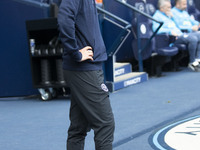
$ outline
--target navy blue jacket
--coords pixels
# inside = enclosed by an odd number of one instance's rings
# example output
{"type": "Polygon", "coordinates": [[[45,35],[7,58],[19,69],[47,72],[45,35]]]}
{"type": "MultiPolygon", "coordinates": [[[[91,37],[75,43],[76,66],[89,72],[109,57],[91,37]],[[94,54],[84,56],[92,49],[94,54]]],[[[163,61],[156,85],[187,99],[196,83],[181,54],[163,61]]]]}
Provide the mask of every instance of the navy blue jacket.
{"type": "Polygon", "coordinates": [[[97,13],[95,1],[93,0],[62,0],[61,4],[59,8],[58,18],[58,22],[60,33],[60,37],[64,47],[63,62],[63,69],[68,70],[83,71],[98,70],[102,70],[102,62],[107,59],[106,49],[101,35],[97,13]],[[82,54],[78,51],[86,46],[91,46],[94,54],[93,61],[88,60],[81,62],[82,54]]]}

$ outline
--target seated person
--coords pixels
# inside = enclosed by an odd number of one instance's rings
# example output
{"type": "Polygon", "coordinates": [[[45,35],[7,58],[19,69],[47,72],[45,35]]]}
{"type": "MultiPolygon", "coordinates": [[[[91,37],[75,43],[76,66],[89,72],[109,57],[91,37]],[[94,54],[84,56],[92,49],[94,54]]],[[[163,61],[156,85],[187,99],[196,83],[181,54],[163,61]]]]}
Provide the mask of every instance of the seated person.
{"type": "MultiPolygon", "coordinates": [[[[187,0],[175,0],[175,5],[172,10],[173,18],[173,19],[178,27],[183,31],[190,32],[194,37],[195,35],[197,39],[198,38],[199,43],[200,41],[200,32],[198,31],[200,26],[200,23],[192,18],[190,16],[186,10],[187,8],[187,0]]],[[[196,59],[200,64],[200,54],[198,51],[197,53],[197,59],[196,59]]]]}
{"type": "Polygon", "coordinates": [[[195,20],[192,18],[191,17],[186,10],[187,8],[187,0],[175,0],[175,5],[172,9],[173,18],[177,26],[182,30],[186,30],[187,32],[198,31],[200,26],[199,22],[195,20]]]}
{"type": "MultiPolygon", "coordinates": [[[[197,37],[189,33],[183,33],[176,25],[172,18],[173,18],[171,10],[171,1],[169,0],[158,0],[158,9],[153,16],[156,20],[161,21],[164,23],[158,32],[158,34],[162,34],[163,33],[168,34],[174,36],[176,36],[176,39],[175,44],[186,44],[188,45],[189,57],[189,62],[188,66],[191,70],[200,72],[200,67],[199,62],[195,59],[197,58],[195,54],[200,53],[200,47],[198,44],[199,41],[197,37]]],[[[156,22],[153,22],[153,26],[152,27],[154,32],[158,27],[160,25],[156,22]]]]}

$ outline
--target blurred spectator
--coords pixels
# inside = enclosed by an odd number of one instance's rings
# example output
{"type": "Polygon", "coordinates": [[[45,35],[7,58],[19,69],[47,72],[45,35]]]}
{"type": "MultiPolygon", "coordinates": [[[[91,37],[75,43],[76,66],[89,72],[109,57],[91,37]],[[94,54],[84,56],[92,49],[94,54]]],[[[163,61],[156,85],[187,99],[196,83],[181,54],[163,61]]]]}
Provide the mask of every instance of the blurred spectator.
{"type": "MultiPolygon", "coordinates": [[[[198,31],[200,26],[199,22],[190,17],[190,16],[186,10],[187,8],[187,0],[175,0],[175,5],[172,10],[173,16],[173,18],[176,24],[182,31],[191,32],[191,34],[197,38],[198,40],[199,42],[200,40],[200,32],[198,31]]],[[[200,64],[200,52],[197,52],[197,54],[196,62],[197,60],[200,64]]]]}
{"type": "Polygon", "coordinates": [[[172,10],[173,16],[173,18],[176,24],[180,29],[188,32],[197,31],[199,30],[200,25],[198,21],[194,20],[195,19],[191,17],[186,10],[187,8],[187,0],[175,0],[175,5],[172,10]]]}
{"type": "Polygon", "coordinates": [[[95,0],[97,6],[102,7],[103,7],[103,0],[95,0]]]}
{"type": "MultiPolygon", "coordinates": [[[[177,27],[175,21],[174,23],[173,16],[171,10],[171,1],[169,0],[158,0],[158,9],[153,16],[156,20],[162,21],[164,23],[163,25],[158,32],[158,34],[163,34],[161,33],[168,34],[174,36],[176,36],[176,39],[175,44],[186,44],[188,45],[189,57],[189,62],[188,67],[194,71],[200,71],[200,67],[199,62],[195,59],[200,57],[196,55],[199,55],[200,53],[200,47],[198,38],[191,33],[184,33],[177,27]]],[[[159,24],[155,22],[153,22],[153,26],[152,27],[154,32],[157,28],[158,28],[159,24]]]]}
{"type": "Polygon", "coordinates": [[[200,0],[193,0],[195,4],[195,6],[200,12],[200,0]]]}

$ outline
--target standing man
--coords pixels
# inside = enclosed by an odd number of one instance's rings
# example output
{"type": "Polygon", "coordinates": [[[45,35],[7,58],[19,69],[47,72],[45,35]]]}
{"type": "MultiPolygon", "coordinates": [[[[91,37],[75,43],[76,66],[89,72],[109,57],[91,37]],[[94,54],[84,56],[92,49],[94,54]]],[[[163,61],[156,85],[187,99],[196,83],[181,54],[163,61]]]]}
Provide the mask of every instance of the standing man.
{"type": "MultiPolygon", "coordinates": [[[[199,58],[197,56],[200,52],[199,42],[198,38],[194,35],[190,33],[184,33],[179,29],[174,21],[173,16],[171,10],[171,1],[169,0],[158,0],[158,6],[159,10],[157,10],[153,16],[156,20],[162,21],[164,23],[158,32],[158,34],[162,34],[163,33],[171,35],[176,36],[176,39],[175,44],[186,44],[188,45],[189,57],[189,62],[188,66],[191,70],[195,71],[200,72],[200,67],[199,62],[195,59],[199,58]]],[[[155,22],[153,22],[153,26],[152,27],[154,32],[157,28],[158,28],[159,24],[155,22]]]]}
{"type": "Polygon", "coordinates": [[[63,61],[64,77],[71,90],[70,122],[70,126],[68,130],[67,150],[84,150],[84,143],[87,133],[90,129],[94,129],[94,138],[96,150],[112,150],[112,146],[114,130],[114,119],[109,98],[109,92],[104,82],[104,77],[102,69],[102,64],[107,58],[106,50],[100,31],[96,7],[95,0],[62,0],[59,10],[58,17],[58,22],[60,33],[60,37],[64,47],[63,61]]]}

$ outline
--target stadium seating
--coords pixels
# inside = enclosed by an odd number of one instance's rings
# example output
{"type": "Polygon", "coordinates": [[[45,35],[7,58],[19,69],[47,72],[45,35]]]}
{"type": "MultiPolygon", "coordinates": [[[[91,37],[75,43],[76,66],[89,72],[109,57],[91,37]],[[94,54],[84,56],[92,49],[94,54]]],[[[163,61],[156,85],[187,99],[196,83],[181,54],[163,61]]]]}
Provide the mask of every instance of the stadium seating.
{"type": "Polygon", "coordinates": [[[193,0],[188,0],[188,2],[187,9],[189,14],[195,19],[199,21],[200,21],[200,11],[197,9],[195,4],[193,0]]]}
{"type": "MultiPolygon", "coordinates": [[[[152,27],[152,20],[151,20],[142,14],[134,13],[132,22],[133,28],[137,34],[137,40],[133,40],[132,44],[132,48],[134,52],[135,55],[134,55],[137,60],[139,59],[138,50],[138,49],[142,49],[142,59],[145,60],[145,59],[149,60],[146,66],[147,70],[146,71],[151,75],[161,76],[162,70],[162,66],[167,63],[171,61],[172,56],[175,56],[178,52],[178,48],[174,46],[171,46],[171,41],[167,35],[158,35],[150,41],[149,40],[152,34],[153,34],[152,27]],[[148,46],[144,47],[148,42],[150,42],[148,46]],[[137,47],[140,46],[141,42],[142,47],[137,47]]],[[[154,3],[148,3],[144,1],[139,1],[135,0],[137,1],[128,1],[128,3],[134,6],[141,11],[146,13],[151,16],[153,15],[156,9],[155,4],[155,1],[151,1],[154,2],[154,3]]]]}

